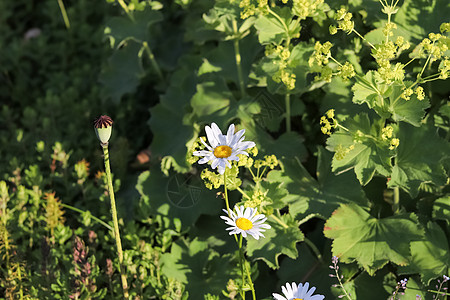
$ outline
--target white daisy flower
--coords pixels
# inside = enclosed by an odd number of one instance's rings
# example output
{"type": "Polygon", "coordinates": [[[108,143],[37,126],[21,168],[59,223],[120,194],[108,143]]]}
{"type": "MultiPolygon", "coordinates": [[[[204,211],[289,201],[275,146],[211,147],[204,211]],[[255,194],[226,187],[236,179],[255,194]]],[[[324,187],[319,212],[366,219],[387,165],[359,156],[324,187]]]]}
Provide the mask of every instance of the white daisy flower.
{"type": "Polygon", "coordinates": [[[207,126],[205,128],[206,134],[210,145],[206,144],[201,138],[201,141],[208,150],[197,151],[193,152],[193,155],[198,156],[203,156],[203,158],[198,161],[199,164],[203,164],[212,161],[211,166],[214,170],[218,167],[219,174],[223,174],[227,165],[231,169],[230,160],[240,161],[237,155],[242,154],[249,156],[245,150],[254,147],[256,143],[249,141],[244,142],[244,138],[245,128],[235,133],[235,125],[231,124],[228,129],[227,134],[224,136],[218,126],[212,122],[211,127],[207,126]]]}
{"type": "Polygon", "coordinates": [[[316,289],[315,287],[309,288],[309,284],[307,281],[304,285],[301,283],[297,285],[294,281],[292,284],[286,283],[286,286],[282,286],[282,290],[284,297],[276,293],[272,294],[275,300],[323,300],[325,297],[322,295],[312,295],[316,289]]]}
{"type": "Polygon", "coordinates": [[[272,227],[269,225],[264,223],[267,219],[264,214],[257,214],[257,209],[249,207],[245,208],[242,204],[240,207],[235,206],[234,210],[237,212],[231,211],[229,215],[227,210],[222,210],[229,216],[221,216],[225,223],[231,226],[225,230],[230,230],[229,234],[242,234],[243,237],[246,238],[248,234],[252,236],[257,240],[258,240],[260,236],[265,237],[262,233],[265,229],[269,229],[272,227]]]}

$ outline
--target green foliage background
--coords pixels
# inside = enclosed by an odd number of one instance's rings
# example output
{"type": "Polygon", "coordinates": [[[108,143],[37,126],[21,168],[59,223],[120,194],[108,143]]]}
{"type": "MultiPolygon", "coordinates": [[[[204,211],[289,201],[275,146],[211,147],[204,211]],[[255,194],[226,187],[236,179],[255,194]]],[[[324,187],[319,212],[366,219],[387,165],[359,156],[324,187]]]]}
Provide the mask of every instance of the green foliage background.
{"type": "Polygon", "coordinates": [[[224,204],[218,189],[208,189],[201,180],[203,167],[192,163],[192,148],[198,137],[205,135],[204,126],[216,122],[223,131],[232,123],[246,130],[246,140],[255,141],[259,152],[255,159],[274,154],[280,163],[275,169],[241,167],[230,172],[230,203],[247,203],[257,192],[264,195],[257,209],[267,215],[271,228],[261,240],[247,239],[245,255],[250,263],[258,299],[268,299],[287,282],[308,282],[329,300],[343,294],[329,274],[332,255],[339,257],[344,286],[354,299],[388,299],[400,279],[409,278],[406,294],[398,299],[431,298],[437,281],[450,274],[450,229],[449,155],[450,89],[448,80],[435,80],[450,52],[449,32],[442,32],[442,56],[431,62],[421,50],[428,33],[439,33],[441,24],[449,21],[450,5],[447,1],[401,0],[391,20],[396,24],[392,39],[402,36],[411,46],[388,59],[393,63],[408,64],[403,77],[387,81],[381,74],[377,52],[385,40],[383,33],[387,20],[379,0],[305,1],[263,1],[187,0],[165,1],[64,1],[64,10],[57,1],[19,1],[0,1],[0,221],[0,294],[3,299],[121,299],[121,288],[105,180],[100,149],[91,124],[99,114],[109,114],[115,122],[110,147],[131,299],[231,299],[241,283],[237,247],[220,218],[224,204]],[[337,26],[336,11],[343,7],[353,14],[352,22],[364,41],[353,32],[330,35],[329,25],[337,26]],[[311,57],[323,59],[327,54],[318,54],[316,42],[333,44],[327,64],[319,66],[311,64],[311,57]],[[321,117],[333,108],[335,125],[328,137],[321,132],[321,117]],[[424,100],[415,92],[407,101],[402,96],[406,88],[419,84],[424,90],[424,100]],[[357,76],[348,79],[341,68],[346,60],[351,63],[357,76]],[[383,138],[383,129],[392,126],[391,141],[383,138]],[[61,13],[66,9],[71,28],[66,28],[61,13]],[[398,147],[389,147],[393,137],[399,139],[398,147]],[[333,74],[329,81],[324,66],[330,67],[333,74]],[[75,259],[76,251],[85,253],[81,259],[75,259]]]}

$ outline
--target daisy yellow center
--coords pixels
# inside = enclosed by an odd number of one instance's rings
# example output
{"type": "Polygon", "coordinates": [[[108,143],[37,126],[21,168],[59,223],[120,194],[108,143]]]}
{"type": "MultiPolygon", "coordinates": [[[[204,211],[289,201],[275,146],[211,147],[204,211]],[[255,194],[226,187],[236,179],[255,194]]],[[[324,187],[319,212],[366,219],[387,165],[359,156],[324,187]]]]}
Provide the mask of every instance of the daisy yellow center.
{"type": "Polygon", "coordinates": [[[214,150],[214,156],[218,158],[225,158],[229,157],[232,153],[232,151],[231,147],[224,145],[223,145],[216,147],[214,150]]]}
{"type": "Polygon", "coordinates": [[[294,298],[291,300],[304,300],[301,298],[294,298]]]}
{"type": "Polygon", "coordinates": [[[245,230],[249,230],[254,227],[251,221],[245,218],[238,218],[236,221],[236,226],[241,229],[247,231],[245,230]]]}

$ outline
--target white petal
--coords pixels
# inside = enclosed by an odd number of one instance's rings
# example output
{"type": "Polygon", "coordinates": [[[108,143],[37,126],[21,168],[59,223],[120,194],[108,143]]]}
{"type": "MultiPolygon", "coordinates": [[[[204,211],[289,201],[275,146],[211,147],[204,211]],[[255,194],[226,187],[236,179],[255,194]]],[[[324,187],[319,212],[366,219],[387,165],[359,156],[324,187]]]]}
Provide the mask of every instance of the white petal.
{"type": "Polygon", "coordinates": [[[218,170],[219,174],[223,175],[225,171],[225,167],[219,165],[218,170]]]}
{"type": "Polygon", "coordinates": [[[198,161],[198,164],[203,164],[208,162],[211,160],[207,157],[205,157],[201,159],[198,161]]]}
{"type": "Polygon", "coordinates": [[[216,148],[219,143],[219,140],[217,135],[216,130],[218,130],[220,134],[220,129],[218,129],[218,127],[214,122],[213,124],[212,122],[211,127],[207,126],[205,126],[205,131],[207,135],[208,140],[212,148],[216,148]]]}
{"type": "Polygon", "coordinates": [[[239,131],[233,136],[233,138],[230,144],[230,145],[234,145],[239,142],[239,141],[245,132],[245,129],[243,129],[239,131]]]}
{"type": "Polygon", "coordinates": [[[272,296],[273,296],[275,300],[288,300],[288,299],[276,293],[273,293],[272,296]]]}
{"type": "Polygon", "coordinates": [[[235,129],[235,125],[233,124],[231,124],[228,129],[226,138],[227,142],[227,145],[231,145],[230,144],[234,136],[235,129]]]}
{"type": "Polygon", "coordinates": [[[220,164],[220,160],[218,159],[214,159],[211,165],[211,168],[214,169],[220,164]]]}

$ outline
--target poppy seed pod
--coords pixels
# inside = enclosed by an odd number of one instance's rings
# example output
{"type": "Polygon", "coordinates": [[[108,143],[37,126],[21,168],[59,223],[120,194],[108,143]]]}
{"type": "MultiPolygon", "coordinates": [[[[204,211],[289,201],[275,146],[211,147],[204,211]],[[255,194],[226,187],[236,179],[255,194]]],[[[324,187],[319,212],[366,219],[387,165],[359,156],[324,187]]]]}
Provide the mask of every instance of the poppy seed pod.
{"type": "Polygon", "coordinates": [[[110,117],[106,115],[102,115],[94,121],[94,127],[97,137],[100,141],[102,146],[104,146],[108,145],[108,142],[111,136],[112,131],[112,127],[113,121],[110,117]]]}

